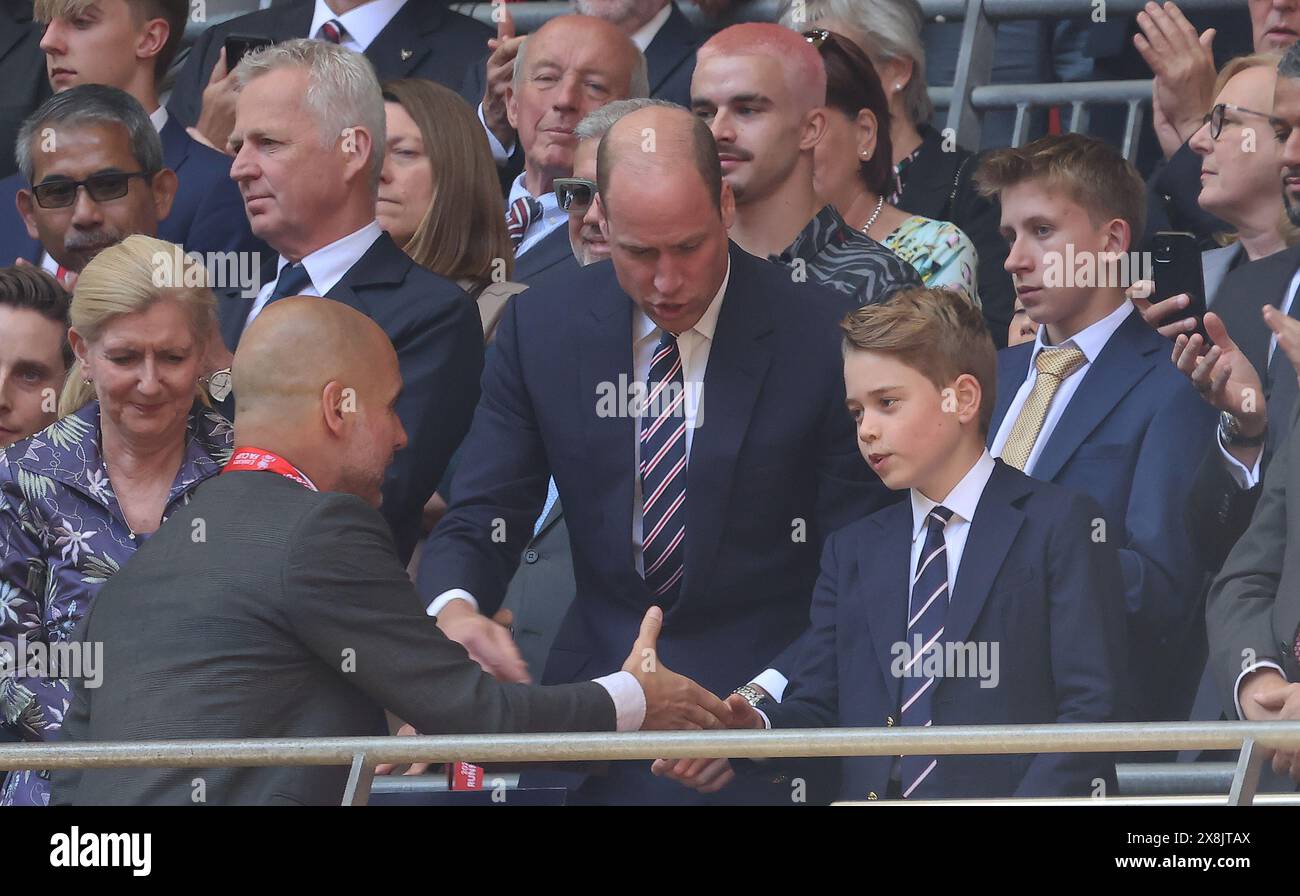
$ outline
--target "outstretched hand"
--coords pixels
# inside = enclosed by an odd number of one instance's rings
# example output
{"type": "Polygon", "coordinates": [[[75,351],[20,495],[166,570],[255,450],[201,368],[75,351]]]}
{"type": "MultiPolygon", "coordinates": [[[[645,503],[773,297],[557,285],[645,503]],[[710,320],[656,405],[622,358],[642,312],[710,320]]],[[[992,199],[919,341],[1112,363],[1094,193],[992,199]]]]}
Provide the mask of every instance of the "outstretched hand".
{"type": "Polygon", "coordinates": [[[663,611],[657,606],[649,609],[642,621],[638,635],[622,669],[633,675],[642,686],[646,700],[646,713],[641,730],[718,729],[725,727],[730,715],[726,705],[716,696],[690,679],[671,671],[660,660],[656,646],[663,622],[663,611]]]}

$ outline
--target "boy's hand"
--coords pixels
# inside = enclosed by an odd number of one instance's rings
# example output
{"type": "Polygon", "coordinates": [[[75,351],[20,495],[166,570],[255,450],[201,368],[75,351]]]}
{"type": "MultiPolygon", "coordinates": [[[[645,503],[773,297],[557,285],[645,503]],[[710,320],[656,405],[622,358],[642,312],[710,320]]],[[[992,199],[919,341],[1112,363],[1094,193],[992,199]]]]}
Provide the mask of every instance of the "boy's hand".
{"type": "MultiPolygon", "coordinates": [[[[651,770],[653,774],[673,780],[700,793],[716,793],[729,784],[736,776],[727,758],[696,758],[692,759],[660,759],[653,762],[651,770]]],[[[757,710],[738,694],[731,694],[725,702],[728,713],[727,725],[728,729],[762,729],[766,726],[757,710]]]]}

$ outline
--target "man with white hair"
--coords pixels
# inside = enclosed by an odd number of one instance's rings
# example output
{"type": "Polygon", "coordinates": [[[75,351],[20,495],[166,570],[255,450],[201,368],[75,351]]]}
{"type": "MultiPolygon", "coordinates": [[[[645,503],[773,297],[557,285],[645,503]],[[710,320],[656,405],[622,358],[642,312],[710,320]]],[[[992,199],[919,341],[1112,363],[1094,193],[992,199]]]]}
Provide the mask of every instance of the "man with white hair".
{"type": "Polygon", "coordinates": [[[241,85],[230,146],[235,156],[230,176],[238,183],[252,230],[278,254],[278,260],[263,270],[261,291],[254,297],[224,296],[219,307],[223,338],[233,352],[247,326],[271,303],[292,295],[326,296],[360,310],[383,328],[397,351],[404,387],[395,408],[409,436],[409,446],[397,453],[384,483],[382,512],[390,524],[401,560],[408,559],[421,530],[421,512],[467,428],[478,396],[483,354],[481,327],[476,307],[455,284],[418,266],[382,231],[374,216],[385,141],[385,116],[379,82],[364,56],[325,41],[290,40],[247,56],[235,71],[241,85]]]}

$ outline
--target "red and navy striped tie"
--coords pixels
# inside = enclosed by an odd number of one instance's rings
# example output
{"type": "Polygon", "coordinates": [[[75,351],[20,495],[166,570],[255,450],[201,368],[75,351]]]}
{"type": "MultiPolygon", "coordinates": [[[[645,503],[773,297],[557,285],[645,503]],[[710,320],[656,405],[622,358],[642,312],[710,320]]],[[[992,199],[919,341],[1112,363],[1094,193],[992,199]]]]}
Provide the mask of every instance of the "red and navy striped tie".
{"type": "Polygon", "coordinates": [[[543,216],[543,210],[540,202],[530,196],[520,196],[510,206],[507,212],[506,219],[508,230],[513,246],[517,250],[531,225],[543,216]]]}
{"type": "Polygon", "coordinates": [[[345,31],[339,21],[332,19],[323,24],[320,29],[319,39],[335,44],[341,44],[341,38],[345,31]]]}
{"type": "MultiPolygon", "coordinates": [[[[944,624],[950,601],[946,545],[944,529],[954,512],[940,505],[933,508],[927,516],[927,532],[912,586],[906,637],[911,655],[903,670],[901,725],[927,727],[932,724],[932,699],[937,679],[924,674],[926,656],[936,649],[942,655],[944,648],[944,624]],[[919,640],[921,650],[915,649],[919,640]]],[[[900,769],[901,792],[904,799],[909,798],[934,770],[937,764],[935,756],[912,756],[902,757],[900,769]]]]}
{"type": "Polygon", "coordinates": [[[644,579],[658,601],[669,603],[677,597],[683,572],[686,483],[686,429],[685,396],[681,359],[675,334],[664,331],[652,360],[647,380],[646,404],[642,414],[640,440],[640,470],[643,500],[643,547],[644,579]]]}

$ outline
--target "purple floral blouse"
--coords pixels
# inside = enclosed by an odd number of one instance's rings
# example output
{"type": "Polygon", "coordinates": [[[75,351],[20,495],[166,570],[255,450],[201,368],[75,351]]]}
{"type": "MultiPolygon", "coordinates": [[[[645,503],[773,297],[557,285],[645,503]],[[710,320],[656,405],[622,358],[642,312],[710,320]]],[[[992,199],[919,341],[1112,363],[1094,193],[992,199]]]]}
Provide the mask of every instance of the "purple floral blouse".
{"type": "MultiPolygon", "coordinates": [[[[0,726],[28,741],[57,740],[70,699],[69,683],[63,678],[44,676],[23,660],[45,646],[68,641],[101,585],[125,563],[148,536],[132,533],[116,500],[100,450],[100,407],[93,402],[42,431],[0,452],[0,726]]],[[[195,486],[218,473],[231,454],[233,434],[227,419],[197,403],[191,411],[183,460],[168,496],[162,519],[187,502],[195,486]]],[[[0,792],[0,805],[46,805],[49,800],[47,773],[39,771],[10,771],[0,792]]]]}

